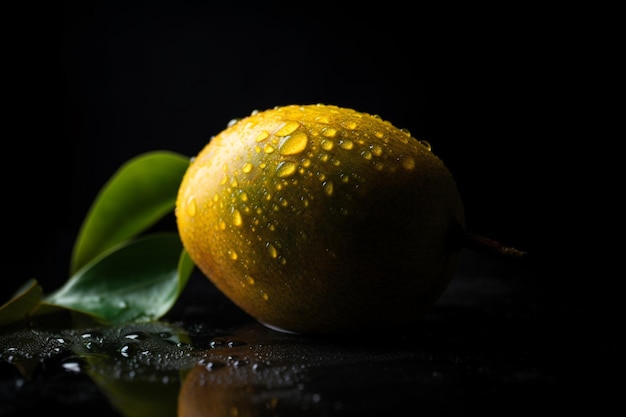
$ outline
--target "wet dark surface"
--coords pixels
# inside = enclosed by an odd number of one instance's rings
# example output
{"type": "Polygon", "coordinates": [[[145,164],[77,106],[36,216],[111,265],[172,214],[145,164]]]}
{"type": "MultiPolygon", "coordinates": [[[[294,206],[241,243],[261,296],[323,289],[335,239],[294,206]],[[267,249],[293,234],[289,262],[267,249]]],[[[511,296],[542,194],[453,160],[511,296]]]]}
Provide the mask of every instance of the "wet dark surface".
{"type": "MultiPolygon", "coordinates": [[[[616,406],[616,386],[611,380],[619,350],[611,320],[594,311],[576,308],[576,299],[564,303],[554,299],[558,290],[533,262],[504,262],[466,251],[462,258],[459,273],[436,306],[412,327],[395,330],[374,328],[366,334],[341,338],[315,338],[279,333],[257,324],[217,292],[203,277],[194,275],[179,302],[162,322],[116,328],[31,330],[0,334],[0,416],[39,415],[57,411],[63,415],[142,415],[267,416],[343,416],[396,415],[443,416],[489,415],[510,416],[543,415],[605,415],[616,406]]],[[[581,293],[564,292],[569,298],[581,293]]]]}

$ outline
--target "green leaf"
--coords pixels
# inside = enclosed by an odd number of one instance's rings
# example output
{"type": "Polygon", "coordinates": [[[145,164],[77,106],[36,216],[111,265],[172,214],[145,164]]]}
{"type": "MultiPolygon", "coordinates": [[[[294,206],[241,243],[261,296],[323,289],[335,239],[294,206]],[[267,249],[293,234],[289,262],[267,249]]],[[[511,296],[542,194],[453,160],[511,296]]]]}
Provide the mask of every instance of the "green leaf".
{"type": "Polygon", "coordinates": [[[180,183],[191,159],[179,154],[167,151],[152,151],[135,157],[124,163],[102,188],[94,201],[81,227],[73,249],[70,268],[72,275],[100,254],[118,244],[143,232],[173,210],[180,183]]]}
{"type": "Polygon", "coordinates": [[[20,321],[26,318],[38,307],[42,297],[42,289],[36,280],[30,279],[17,291],[13,298],[0,307],[0,326],[2,326],[20,321]]]}
{"type": "Polygon", "coordinates": [[[164,315],[174,304],[188,281],[194,265],[182,247],[179,237],[176,233],[160,233],[145,236],[119,245],[95,259],[71,277],[64,286],[44,299],[44,303],[63,307],[94,316],[106,323],[115,324],[156,320],[164,315]]]}

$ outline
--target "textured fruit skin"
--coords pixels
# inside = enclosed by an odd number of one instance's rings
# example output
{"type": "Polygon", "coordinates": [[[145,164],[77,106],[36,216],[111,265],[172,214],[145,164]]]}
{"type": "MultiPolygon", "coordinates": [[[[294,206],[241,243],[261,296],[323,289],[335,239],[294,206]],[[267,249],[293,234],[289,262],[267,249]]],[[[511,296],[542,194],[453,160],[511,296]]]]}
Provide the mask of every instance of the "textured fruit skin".
{"type": "Polygon", "coordinates": [[[460,249],[451,244],[451,235],[464,227],[463,206],[454,181],[448,169],[430,150],[430,146],[378,117],[344,108],[321,104],[285,106],[259,112],[232,123],[208,143],[192,161],[182,181],[176,203],[176,220],[183,245],[200,270],[232,301],[261,323],[280,330],[306,334],[319,334],[360,331],[376,326],[395,327],[414,321],[442,295],[455,272],[460,249]]]}

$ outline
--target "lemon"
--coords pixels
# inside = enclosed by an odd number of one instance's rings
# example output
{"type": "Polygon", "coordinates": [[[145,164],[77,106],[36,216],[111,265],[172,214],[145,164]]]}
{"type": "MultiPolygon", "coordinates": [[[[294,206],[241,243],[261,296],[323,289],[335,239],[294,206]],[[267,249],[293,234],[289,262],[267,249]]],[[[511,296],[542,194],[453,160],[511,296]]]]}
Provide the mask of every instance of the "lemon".
{"type": "Polygon", "coordinates": [[[331,105],[313,104],[309,105],[290,105],[254,112],[244,118],[231,122],[227,128],[212,138],[191,162],[179,188],[175,211],[178,231],[185,248],[196,265],[218,289],[249,315],[270,328],[302,334],[323,334],[362,331],[375,326],[396,327],[415,321],[444,293],[456,270],[460,246],[454,243],[454,235],[465,228],[463,207],[453,176],[427,144],[378,116],[331,105]]]}

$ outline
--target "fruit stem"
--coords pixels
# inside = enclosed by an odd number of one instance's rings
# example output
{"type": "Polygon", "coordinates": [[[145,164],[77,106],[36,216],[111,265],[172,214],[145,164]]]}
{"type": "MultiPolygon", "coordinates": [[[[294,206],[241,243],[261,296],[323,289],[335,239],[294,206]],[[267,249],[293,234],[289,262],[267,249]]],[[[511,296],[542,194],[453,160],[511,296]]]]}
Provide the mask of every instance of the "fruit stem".
{"type": "Polygon", "coordinates": [[[527,252],[513,247],[507,246],[500,242],[472,232],[465,231],[462,238],[462,246],[479,252],[497,256],[503,258],[521,258],[526,256],[527,252]]]}

